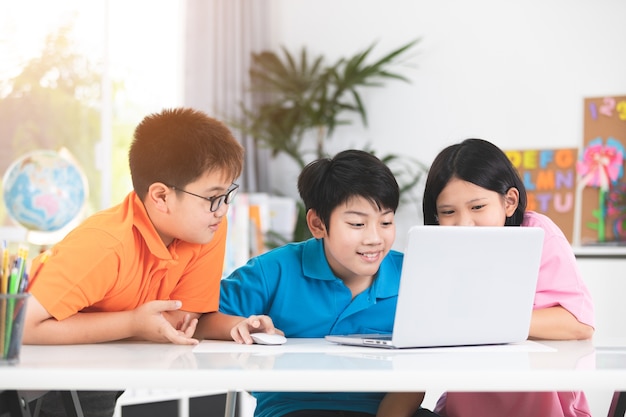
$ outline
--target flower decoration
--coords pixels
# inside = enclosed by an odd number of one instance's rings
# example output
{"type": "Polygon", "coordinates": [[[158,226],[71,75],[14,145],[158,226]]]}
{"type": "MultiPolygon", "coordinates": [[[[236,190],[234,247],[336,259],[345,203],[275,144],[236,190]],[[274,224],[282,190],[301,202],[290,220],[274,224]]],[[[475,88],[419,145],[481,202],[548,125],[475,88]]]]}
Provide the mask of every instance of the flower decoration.
{"type": "Polygon", "coordinates": [[[590,142],[584,150],[581,160],[577,162],[577,171],[581,176],[581,180],[584,186],[592,186],[600,188],[607,192],[611,183],[615,184],[623,175],[624,148],[620,142],[610,137],[605,146],[601,138],[596,138],[590,142]]]}
{"type": "Polygon", "coordinates": [[[608,138],[605,146],[601,138],[596,138],[590,142],[584,150],[581,159],[577,162],[576,169],[581,178],[579,184],[580,187],[591,186],[599,188],[599,193],[598,200],[599,208],[593,211],[594,217],[598,220],[597,223],[591,223],[587,226],[598,231],[598,242],[604,242],[606,237],[606,220],[607,216],[614,213],[617,208],[615,204],[610,204],[615,201],[619,201],[619,197],[615,194],[620,192],[615,187],[619,179],[623,176],[624,150],[624,146],[618,141],[613,138],[608,138]],[[610,190],[613,185],[614,189],[610,190]]]}

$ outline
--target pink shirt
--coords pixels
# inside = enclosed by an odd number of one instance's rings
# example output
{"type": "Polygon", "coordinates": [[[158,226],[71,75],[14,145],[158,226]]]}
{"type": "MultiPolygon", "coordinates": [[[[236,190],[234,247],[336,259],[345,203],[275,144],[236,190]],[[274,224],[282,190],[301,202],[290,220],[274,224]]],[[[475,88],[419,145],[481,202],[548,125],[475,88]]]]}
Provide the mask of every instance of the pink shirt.
{"type": "MultiPolygon", "coordinates": [[[[574,315],[581,322],[594,327],[594,313],[591,295],[583,280],[570,244],[556,224],[545,215],[529,211],[525,213],[522,227],[541,227],[545,232],[543,250],[534,305],[535,310],[560,305],[574,315]]],[[[433,411],[444,417],[467,417],[471,416],[492,417],[510,416],[523,417],[590,417],[591,413],[584,392],[499,392],[487,393],[473,392],[469,393],[449,392],[442,395],[433,411]]]]}

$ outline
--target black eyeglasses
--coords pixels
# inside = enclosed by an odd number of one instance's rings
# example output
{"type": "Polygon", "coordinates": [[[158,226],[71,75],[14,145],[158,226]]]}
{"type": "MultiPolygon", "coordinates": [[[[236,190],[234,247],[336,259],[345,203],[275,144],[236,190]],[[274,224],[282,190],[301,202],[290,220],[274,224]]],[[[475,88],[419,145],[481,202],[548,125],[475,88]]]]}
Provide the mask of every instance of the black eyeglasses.
{"type": "Polygon", "coordinates": [[[171,189],[183,192],[202,199],[209,203],[207,211],[214,212],[218,210],[222,205],[223,203],[230,204],[234,199],[237,194],[239,188],[238,184],[233,183],[230,187],[225,194],[212,197],[205,197],[185,190],[174,186],[169,186],[171,189]]]}

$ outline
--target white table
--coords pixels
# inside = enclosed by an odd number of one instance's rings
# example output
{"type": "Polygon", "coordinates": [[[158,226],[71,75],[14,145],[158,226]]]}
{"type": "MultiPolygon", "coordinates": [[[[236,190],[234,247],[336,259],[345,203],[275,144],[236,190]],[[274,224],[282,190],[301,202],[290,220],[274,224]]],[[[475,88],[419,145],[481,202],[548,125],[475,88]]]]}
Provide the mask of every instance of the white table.
{"type": "Polygon", "coordinates": [[[588,341],[542,341],[538,346],[532,343],[515,346],[403,350],[388,350],[373,348],[354,348],[330,344],[322,339],[290,339],[284,346],[242,346],[229,342],[210,342],[206,352],[196,352],[193,347],[146,343],[110,343],[91,345],[49,346],[23,346],[19,364],[0,367],[0,390],[76,390],[169,389],[249,391],[419,391],[437,390],[490,391],[512,391],[597,390],[626,391],[626,340],[588,341]]]}
{"type": "Polygon", "coordinates": [[[90,345],[50,346],[23,346],[19,365],[0,367],[0,389],[40,390],[61,389],[106,390],[134,388],[189,389],[333,391],[389,391],[437,389],[473,391],[610,389],[616,391],[626,391],[626,340],[609,340],[602,343],[589,341],[541,342],[547,349],[450,348],[444,349],[390,350],[332,345],[322,339],[292,339],[284,346],[240,346],[227,342],[215,342],[219,346],[206,353],[194,353],[194,347],[146,343],[109,343],[90,345]]]}

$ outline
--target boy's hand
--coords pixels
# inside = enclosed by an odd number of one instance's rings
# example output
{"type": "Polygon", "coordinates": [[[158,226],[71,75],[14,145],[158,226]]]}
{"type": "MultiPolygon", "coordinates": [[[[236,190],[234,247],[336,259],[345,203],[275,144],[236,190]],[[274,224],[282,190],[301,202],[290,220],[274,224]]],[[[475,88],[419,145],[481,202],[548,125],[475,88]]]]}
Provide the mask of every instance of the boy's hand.
{"type": "Polygon", "coordinates": [[[173,317],[173,312],[180,309],[182,305],[181,301],[171,300],[157,300],[146,303],[134,310],[134,316],[133,325],[135,330],[135,334],[142,339],[157,342],[170,342],[175,344],[190,345],[198,344],[198,340],[192,338],[198,322],[198,318],[192,318],[190,313],[185,314],[182,321],[176,321],[177,324],[175,328],[166,317],[173,317]]]}
{"type": "Polygon", "coordinates": [[[230,334],[234,341],[241,344],[251,344],[254,342],[250,336],[250,333],[260,332],[272,334],[276,333],[283,335],[285,334],[280,330],[275,328],[272,320],[269,316],[263,315],[253,315],[239,322],[231,329],[230,334]]]}

